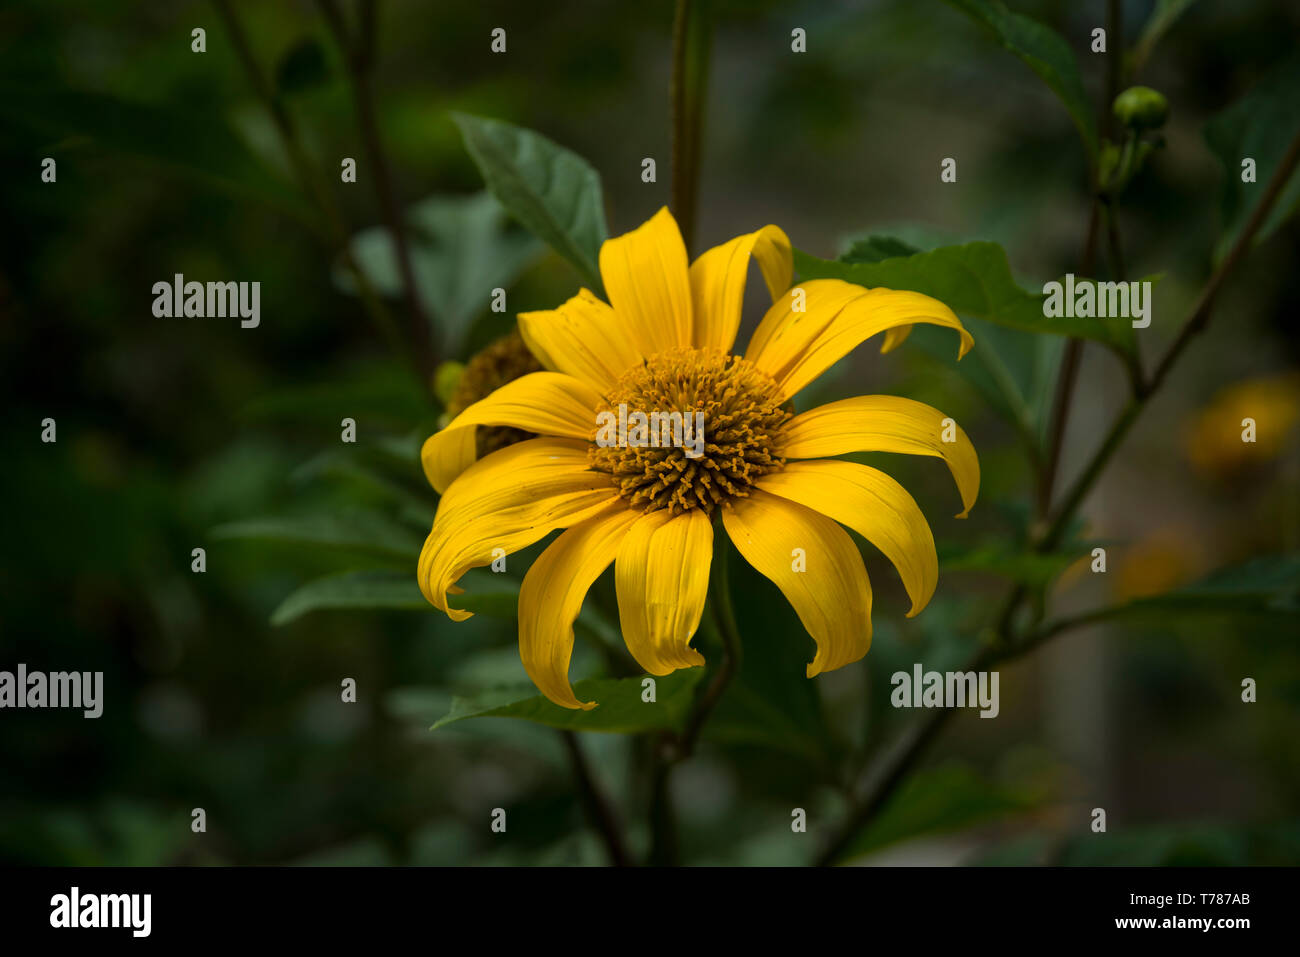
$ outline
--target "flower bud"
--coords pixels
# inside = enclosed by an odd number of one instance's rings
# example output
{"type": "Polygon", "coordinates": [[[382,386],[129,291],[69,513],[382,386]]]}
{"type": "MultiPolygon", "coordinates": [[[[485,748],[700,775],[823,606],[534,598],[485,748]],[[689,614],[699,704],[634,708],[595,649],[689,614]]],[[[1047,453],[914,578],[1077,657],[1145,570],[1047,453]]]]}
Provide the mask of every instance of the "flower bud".
{"type": "Polygon", "coordinates": [[[1115,117],[1126,127],[1137,131],[1153,129],[1157,129],[1164,124],[1168,114],[1168,103],[1163,94],[1151,88],[1143,86],[1135,86],[1127,89],[1116,97],[1112,107],[1115,117]]]}

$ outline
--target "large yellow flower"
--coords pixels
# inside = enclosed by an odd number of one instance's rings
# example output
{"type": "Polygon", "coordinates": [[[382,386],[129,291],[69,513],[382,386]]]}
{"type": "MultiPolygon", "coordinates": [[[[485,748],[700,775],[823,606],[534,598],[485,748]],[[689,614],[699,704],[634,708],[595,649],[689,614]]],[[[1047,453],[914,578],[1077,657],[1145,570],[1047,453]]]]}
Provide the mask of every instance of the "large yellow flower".
{"type": "Polygon", "coordinates": [[[651,675],[704,664],[691,642],[705,608],[716,516],[743,557],[780,588],[817,644],[808,677],[860,660],[870,647],[872,593],[860,553],[841,523],[873,543],[896,565],[917,614],[928,602],[937,584],[937,559],[931,530],[913,498],[883,471],[828,457],[860,450],[941,456],[956,481],[966,516],[979,490],[979,463],[969,439],[936,409],[909,399],[878,395],[845,399],[794,415],[789,399],[866,339],[885,332],[883,352],[899,345],[916,322],[950,327],[960,333],[960,357],[974,342],[950,308],[921,294],[814,279],[792,289],[792,247],[783,231],[772,225],[710,249],[690,265],[676,221],[665,208],[638,229],[603,244],[598,261],[610,304],[585,289],[555,310],[520,314],[519,327],[530,350],[547,370],[519,377],[465,410],[423,445],[422,467],[443,498],[419,560],[419,585],[428,600],[456,621],[471,615],[450,603],[465,572],[566,528],[531,565],[519,595],[519,647],[526,671],[547,698],[567,708],[593,708],[575,697],[568,678],[575,620],[591,584],[614,562],[621,630],[632,657],[651,675]],[[597,442],[597,425],[622,406],[632,411],[705,415],[702,455],[680,445],[597,442]],[[742,356],[733,355],[750,257],[756,258],[774,300],[742,356]],[[512,427],[538,436],[476,458],[475,430],[479,426],[512,427]]]}

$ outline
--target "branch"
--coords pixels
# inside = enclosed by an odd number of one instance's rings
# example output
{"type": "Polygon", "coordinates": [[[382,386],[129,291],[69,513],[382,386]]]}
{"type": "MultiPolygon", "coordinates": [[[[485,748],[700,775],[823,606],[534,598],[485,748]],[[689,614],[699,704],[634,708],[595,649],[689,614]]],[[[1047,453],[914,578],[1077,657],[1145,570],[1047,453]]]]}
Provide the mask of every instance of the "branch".
{"type": "Polygon", "coordinates": [[[561,730],[560,734],[566,749],[583,804],[592,823],[605,844],[611,864],[618,867],[631,866],[631,860],[623,840],[621,826],[611,805],[596,782],[576,734],[569,730],[561,730]]]}
{"type": "Polygon", "coordinates": [[[1174,342],[1156,368],[1151,378],[1121,412],[1110,428],[1100,447],[1066,496],[1042,543],[1044,551],[1056,545],[1091,487],[1123,440],[1150,398],[1164,383],[1170,370],[1196,334],[1203,330],[1208,323],[1216,296],[1250,246],[1300,160],[1300,133],[1297,133],[1245,226],[1230,250],[1208,280],[1174,342]]]}
{"type": "Polygon", "coordinates": [[[1300,158],[1300,132],[1294,137],[1250,218],[1227,255],[1211,277],[1179,335],[1156,369],[1146,389],[1147,394],[1154,392],[1162,384],[1170,369],[1192,338],[1207,325],[1215,298],[1223,283],[1235,268],[1266,219],[1281,192],[1289,180],[1300,158]]]}
{"type": "Polygon", "coordinates": [[[383,149],[374,102],[373,73],[375,59],[376,3],[372,0],[360,0],[358,34],[355,42],[350,42],[345,23],[335,0],[318,0],[318,4],[347,62],[362,144],[372,175],[381,216],[392,240],[410,320],[416,367],[426,392],[431,389],[436,356],[431,339],[431,323],[420,297],[413,270],[409,244],[399,204],[383,149]]]}
{"type": "MultiPolygon", "coordinates": [[[[1052,524],[1037,546],[1039,550],[1047,551],[1058,543],[1081,503],[1140,414],[1194,334],[1207,323],[1215,295],[1240,261],[1300,160],[1300,133],[1295,137],[1241,234],[1206,284],[1182,330],[1147,385],[1131,399],[1113,423],[1101,445],[1063,501],[1052,524]]],[[[817,859],[818,864],[832,864],[851,842],[858,830],[883,806],[953,712],[949,708],[929,711],[906,731],[895,747],[869,770],[868,785],[842,828],[833,836],[817,859]]],[[[1017,643],[1004,642],[999,648],[982,650],[965,670],[981,670],[991,664],[1012,660],[1072,628],[1108,617],[1117,609],[1104,608],[1052,623],[1017,643]]],[[[1001,612],[998,627],[1000,633],[1009,638],[1014,615],[1027,589],[1017,585],[1001,612]]]]}
{"type": "Polygon", "coordinates": [[[257,64],[246,35],[228,0],[212,0],[230,35],[231,42],[257,96],[270,115],[295,174],[321,213],[332,244],[341,249],[342,263],[352,276],[364,308],[393,352],[400,357],[407,356],[407,350],[395,323],[369,279],[352,256],[348,243],[348,231],[324,179],[309,158],[290,115],[257,64]]]}
{"type": "MultiPolygon", "coordinates": [[[[1072,337],[1068,342],[1054,399],[1052,419],[1048,432],[1049,449],[1039,476],[1037,491],[1037,514],[1040,521],[1048,515],[1064,443],[1073,396],[1083,352],[1083,340],[1072,337]]],[[[1107,36],[1109,52],[1106,59],[1105,99],[1102,105],[1099,128],[1109,134],[1113,131],[1114,123],[1111,104],[1118,94],[1123,72],[1122,13],[1119,0],[1107,0],[1107,36]]],[[[1117,240],[1109,210],[1104,211],[1098,171],[1095,162],[1090,166],[1089,177],[1093,195],[1079,272],[1082,277],[1091,277],[1094,272],[1100,221],[1105,212],[1113,254],[1117,240]]],[[[1022,596],[1015,598],[1016,606],[1022,596]]]]}
{"type": "MultiPolygon", "coordinates": [[[[949,709],[927,710],[904,730],[885,754],[876,760],[868,770],[865,784],[848,817],[827,842],[814,860],[814,866],[832,866],[848,848],[861,829],[874,817],[894,794],[899,785],[937,735],[953,712],[949,709]]],[[[983,670],[993,659],[993,651],[983,647],[961,670],[983,670]]]]}
{"type": "Polygon", "coordinates": [[[673,768],[692,754],[705,724],[740,665],[742,648],[731,600],[728,567],[728,547],[725,535],[716,534],[706,618],[722,645],[722,659],[705,688],[695,700],[682,732],[678,735],[663,735],[653,745],[651,777],[650,823],[652,832],[650,863],[657,865],[675,864],[677,859],[674,812],[671,803],[670,780],[673,768]]]}

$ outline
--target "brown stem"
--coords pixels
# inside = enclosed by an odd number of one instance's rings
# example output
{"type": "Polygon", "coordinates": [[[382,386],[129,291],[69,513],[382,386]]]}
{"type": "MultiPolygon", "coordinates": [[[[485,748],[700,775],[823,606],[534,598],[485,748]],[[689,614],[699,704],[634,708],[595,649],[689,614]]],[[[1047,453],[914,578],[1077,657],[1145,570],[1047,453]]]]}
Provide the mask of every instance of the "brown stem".
{"type": "MultiPolygon", "coordinates": [[[[1073,392],[1082,358],[1083,341],[1072,337],[1067,344],[1054,398],[1052,417],[1048,432],[1049,448],[1044,460],[1037,487],[1037,514],[1041,521],[1048,513],[1066,433],[1073,392]]],[[[1095,195],[1090,205],[1089,218],[1080,266],[1080,277],[1090,277],[1094,271],[1101,213],[1101,202],[1095,195]]]]}
{"type": "MultiPolygon", "coordinates": [[[[892,746],[869,769],[866,783],[849,816],[824,845],[814,861],[814,866],[829,866],[834,864],[848,848],[861,829],[881,810],[939,732],[952,712],[951,708],[929,710],[903,730],[892,746]]],[[[992,649],[982,648],[962,670],[982,670],[993,658],[992,649]]]]}
{"type": "Polygon", "coordinates": [[[1190,316],[1172,345],[1156,368],[1146,388],[1148,394],[1155,391],[1162,384],[1170,369],[1194,336],[1203,330],[1209,319],[1214,301],[1223,283],[1235,268],[1264,222],[1281,192],[1289,180],[1300,159],[1300,131],[1292,140],[1277,169],[1269,181],[1250,218],[1227,255],[1221,262],[1202,292],[1190,316]]]}
{"type": "MultiPolygon", "coordinates": [[[[1300,159],[1300,133],[1296,134],[1243,230],[1230,251],[1211,276],[1185,324],[1148,384],[1133,396],[1112,425],[1100,447],[1066,495],[1051,526],[1038,544],[1039,550],[1049,550],[1058,543],[1080,505],[1122,441],[1193,335],[1207,323],[1215,294],[1230,275],[1262,225],[1300,159]]],[[[829,841],[816,863],[831,865],[850,844],[855,834],[885,803],[952,713],[952,709],[936,709],[917,721],[889,753],[872,767],[865,796],[857,803],[846,822],[829,841]]],[[[1016,645],[1003,641],[998,647],[980,650],[968,670],[977,670],[997,662],[1011,660],[1073,627],[1106,617],[1103,610],[1049,626],[1016,645]]],[[[1012,592],[1002,612],[998,627],[1008,627],[1027,590],[1019,584],[1012,592]]]]}
{"type": "Polygon", "coordinates": [[[1053,547],[1059,540],[1096,479],[1117,449],[1149,399],[1163,384],[1170,370],[1196,334],[1203,330],[1210,318],[1215,297],[1252,242],[1300,160],[1300,133],[1296,134],[1250,217],[1228,253],[1211,275],[1174,342],[1159,363],[1151,377],[1115,420],[1099,448],[1065,497],[1043,541],[1044,549],[1053,547]]]}
{"type": "Polygon", "coordinates": [[[604,843],[611,864],[620,867],[631,866],[631,860],[623,839],[621,826],[615,812],[596,781],[576,734],[569,730],[561,730],[560,734],[566,749],[583,804],[590,819],[604,843]]]}

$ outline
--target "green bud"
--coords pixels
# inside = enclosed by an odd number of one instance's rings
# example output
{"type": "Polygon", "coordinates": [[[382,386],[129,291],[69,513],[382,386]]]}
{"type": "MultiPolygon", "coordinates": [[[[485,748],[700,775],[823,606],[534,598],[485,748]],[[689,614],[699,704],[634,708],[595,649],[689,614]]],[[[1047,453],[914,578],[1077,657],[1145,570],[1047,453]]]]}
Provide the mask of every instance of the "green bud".
{"type": "Polygon", "coordinates": [[[1137,131],[1157,129],[1163,125],[1168,115],[1168,102],[1160,92],[1146,86],[1135,86],[1127,89],[1116,97],[1112,107],[1115,117],[1126,127],[1137,131]]]}
{"type": "Polygon", "coordinates": [[[440,364],[434,373],[433,380],[434,393],[444,406],[448,406],[466,368],[462,363],[454,361],[447,361],[440,364]]]}
{"type": "Polygon", "coordinates": [[[1098,160],[1098,181],[1101,188],[1105,191],[1112,185],[1120,165],[1121,157],[1120,147],[1103,139],[1103,143],[1098,160]]]}

